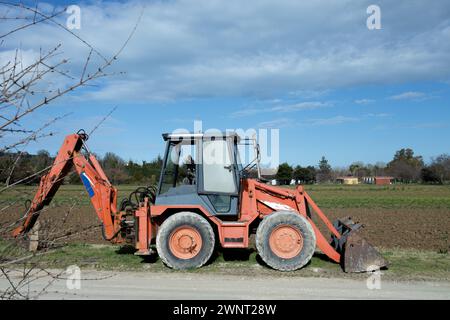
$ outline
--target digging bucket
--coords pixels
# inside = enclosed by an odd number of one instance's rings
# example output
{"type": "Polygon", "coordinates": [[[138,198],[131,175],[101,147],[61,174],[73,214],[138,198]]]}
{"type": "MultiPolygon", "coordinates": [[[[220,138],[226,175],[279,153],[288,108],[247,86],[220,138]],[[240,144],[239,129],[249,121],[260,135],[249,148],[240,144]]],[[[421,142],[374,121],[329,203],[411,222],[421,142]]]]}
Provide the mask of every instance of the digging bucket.
{"type": "Polygon", "coordinates": [[[376,249],[365,239],[361,235],[362,224],[355,223],[349,218],[335,220],[334,226],[341,235],[339,239],[336,236],[332,235],[331,245],[341,254],[341,266],[344,271],[348,273],[369,272],[388,267],[388,263],[376,249]]]}

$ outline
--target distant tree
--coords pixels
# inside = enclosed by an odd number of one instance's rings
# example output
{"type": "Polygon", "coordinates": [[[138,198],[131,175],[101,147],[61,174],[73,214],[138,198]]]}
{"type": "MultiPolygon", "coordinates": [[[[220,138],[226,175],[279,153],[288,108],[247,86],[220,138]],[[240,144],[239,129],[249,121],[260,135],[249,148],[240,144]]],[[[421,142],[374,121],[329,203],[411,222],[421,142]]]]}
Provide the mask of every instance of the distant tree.
{"type": "Polygon", "coordinates": [[[12,155],[12,154],[5,152],[0,152],[0,182],[3,183],[8,184],[8,179],[10,174],[13,169],[14,159],[12,155]]]}
{"type": "Polygon", "coordinates": [[[130,180],[125,168],[125,161],[117,155],[111,152],[107,152],[101,161],[102,166],[105,173],[109,180],[114,184],[119,184],[128,183],[130,180]]]}
{"type": "Polygon", "coordinates": [[[104,167],[104,169],[107,168],[116,168],[124,165],[124,160],[119,157],[119,156],[112,152],[107,152],[101,161],[104,167]]]}
{"type": "MultiPolygon", "coordinates": [[[[157,183],[159,178],[163,160],[159,154],[156,158],[149,162],[144,161],[140,164],[136,163],[131,160],[127,162],[114,153],[108,152],[102,157],[96,154],[95,155],[110,181],[114,184],[132,184],[130,183],[152,185],[157,183]]],[[[24,181],[28,184],[37,184],[40,180],[41,174],[33,175],[35,173],[50,167],[54,161],[54,157],[51,157],[48,151],[44,150],[40,150],[36,154],[4,152],[0,152],[0,183],[7,184],[13,183],[26,177],[32,175],[31,179],[24,181]]],[[[80,177],[76,171],[72,170],[64,180],[65,183],[72,184],[81,184],[80,177]]]]}
{"type": "Polygon", "coordinates": [[[44,150],[40,150],[37,152],[34,162],[35,160],[35,167],[36,171],[40,171],[51,166],[53,162],[53,158],[50,155],[48,151],[44,150]]]}
{"type": "Polygon", "coordinates": [[[393,161],[404,161],[414,166],[423,166],[423,160],[422,156],[414,156],[414,151],[409,148],[405,148],[407,149],[402,149],[398,151],[395,153],[393,161]]]}
{"type": "Polygon", "coordinates": [[[333,167],[331,173],[331,180],[334,181],[340,177],[350,176],[352,175],[350,171],[347,167],[333,167]]]}
{"type": "Polygon", "coordinates": [[[316,174],[316,180],[320,183],[327,182],[331,181],[332,177],[332,171],[327,159],[323,156],[319,162],[319,168],[316,174]]]}
{"type": "Polygon", "coordinates": [[[280,181],[278,182],[285,185],[289,184],[292,178],[293,168],[287,163],[283,163],[279,165],[278,170],[276,175],[276,179],[280,181]]]}
{"type": "Polygon", "coordinates": [[[432,159],[432,161],[429,167],[429,169],[433,174],[439,181],[439,183],[444,183],[450,181],[450,155],[446,154],[442,154],[432,159]]]}
{"type": "Polygon", "coordinates": [[[137,182],[142,184],[153,185],[157,183],[159,178],[163,162],[163,160],[159,154],[155,159],[149,162],[143,160],[142,165],[130,160],[126,163],[126,171],[130,178],[133,182],[137,182]]]}
{"type": "Polygon", "coordinates": [[[349,170],[353,176],[360,178],[371,175],[372,172],[370,167],[361,162],[355,162],[349,166],[349,170]]]}
{"type": "Polygon", "coordinates": [[[78,185],[82,184],[80,177],[76,171],[72,171],[67,177],[65,180],[65,183],[72,185],[78,185]]]}
{"type": "Polygon", "coordinates": [[[354,163],[349,166],[349,170],[353,176],[355,176],[357,171],[361,168],[364,167],[364,164],[360,162],[356,162],[354,163]]]}
{"type": "Polygon", "coordinates": [[[307,184],[312,183],[315,181],[316,175],[316,169],[312,166],[305,167],[297,166],[296,166],[292,174],[292,178],[303,183],[307,184]]]}
{"type": "Polygon", "coordinates": [[[366,172],[367,172],[366,176],[384,176],[385,174],[385,169],[386,165],[385,164],[381,162],[377,162],[376,164],[369,164],[365,165],[366,172]]]}
{"type": "Polygon", "coordinates": [[[35,170],[36,163],[35,161],[36,155],[31,155],[26,152],[22,152],[20,153],[5,153],[5,156],[2,157],[2,165],[0,165],[2,168],[2,172],[1,176],[2,182],[8,185],[15,182],[25,179],[24,183],[29,184],[35,183],[38,179],[38,176],[31,176],[38,170],[35,170]],[[24,179],[28,177],[32,178],[24,179]]]}
{"type": "Polygon", "coordinates": [[[159,178],[163,163],[163,160],[159,154],[155,159],[150,162],[146,162],[144,161],[142,166],[143,168],[143,172],[144,180],[146,184],[153,184],[157,183],[159,178]]]}
{"type": "Polygon", "coordinates": [[[428,167],[424,167],[421,171],[421,179],[423,183],[442,183],[442,182],[438,175],[434,172],[432,168],[428,167]]]}
{"type": "Polygon", "coordinates": [[[421,173],[421,171],[424,166],[424,164],[422,156],[414,156],[414,151],[409,148],[405,149],[402,149],[396,152],[392,161],[388,163],[387,168],[387,172],[392,175],[397,179],[403,182],[413,182],[419,180],[421,173]]]}

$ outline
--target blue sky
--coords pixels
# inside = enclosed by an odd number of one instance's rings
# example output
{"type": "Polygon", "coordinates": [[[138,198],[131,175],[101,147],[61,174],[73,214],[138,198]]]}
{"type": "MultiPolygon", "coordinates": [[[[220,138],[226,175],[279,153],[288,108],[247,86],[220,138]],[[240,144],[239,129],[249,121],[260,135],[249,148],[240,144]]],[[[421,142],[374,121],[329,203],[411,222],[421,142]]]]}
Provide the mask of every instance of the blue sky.
{"type": "MultiPolygon", "coordinates": [[[[447,1],[376,1],[381,9],[382,30],[368,30],[366,26],[366,8],[374,1],[260,1],[256,2],[228,1],[183,1],[146,1],[143,17],[134,36],[111,71],[116,72],[127,71],[122,75],[116,74],[97,82],[95,87],[84,88],[60,100],[26,120],[28,125],[37,126],[57,115],[72,113],[54,126],[55,136],[27,146],[27,151],[34,152],[43,148],[55,153],[65,135],[81,128],[89,130],[114,106],[118,107],[111,117],[98,129],[89,142],[91,149],[100,154],[111,150],[125,159],[150,160],[163,151],[162,133],[181,128],[193,130],[194,120],[202,120],[204,129],[271,128],[280,129],[280,160],[293,164],[316,165],[323,154],[333,166],[344,166],[358,160],[366,163],[389,162],[397,149],[409,147],[429,161],[432,156],[450,152],[450,6],[447,1]]],[[[40,5],[47,9],[64,4],[78,4],[81,9],[81,29],[74,32],[86,39],[107,56],[113,54],[127,37],[142,9],[140,1],[81,1],[48,1],[40,5]]],[[[88,49],[68,35],[49,25],[18,33],[1,46],[0,59],[5,59],[16,47],[31,55],[37,50],[61,43],[65,54],[71,58],[70,68],[74,74],[81,71],[88,49]]]]}

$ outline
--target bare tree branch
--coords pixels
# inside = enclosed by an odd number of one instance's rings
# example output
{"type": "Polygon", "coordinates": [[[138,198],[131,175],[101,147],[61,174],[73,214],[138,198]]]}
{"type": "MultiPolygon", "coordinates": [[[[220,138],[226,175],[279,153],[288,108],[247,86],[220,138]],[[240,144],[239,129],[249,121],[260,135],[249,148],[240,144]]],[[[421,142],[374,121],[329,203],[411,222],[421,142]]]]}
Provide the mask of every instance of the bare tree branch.
{"type": "MultiPolygon", "coordinates": [[[[89,50],[81,69],[69,72],[71,63],[62,51],[62,43],[50,48],[37,48],[30,61],[28,56],[24,59],[22,51],[18,48],[10,51],[11,58],[1,62],[0,69],[0,139],[9,138],[9,142],[2,142],[0,153],[11,155],[7,168],[0,168],[0,172],[7,175],[6,186],[0,189],[0,193],[13,190],[12,195],[17,194],[17,198],[0,201],[0,214],[3,216],[12,210],[18,210],[17,204],[30,196],[16,187],[46,173],[53,165],[48,166],[29,174],[26,170],[26,176],[13,181],[13,176],[18,164],[26,154],[23,150],[32,142],[53,134],[51,127],[67,115],[56,116],[43,125],[31,127],[23,120],[29,118],[41,109],[81,87],[95,85],[96,80],[115,74],[108,69],[118,58],[128,44],[135,32],[143,14],[143,10],[128,37],[116,52],[109,58],[100,52],[91,44],[61,23],[57,18],[66,10],[54,10],[50,13],[42,12],[37,3],[33,6],[5,1],[0,1],[0,6],[7,9],[0,15],[0,22],[15,21],[19,24],[8,29],[2,28],[0,35],[0,46],[4,46],[7,40],[20,32],[44,24],[54,26],[69,34],[89,50]],[[94,64],[94,58],[99,57],[100,64],[94,64]],[[16,153],[10,153],[13,149],[16,153]]],[[[11,229],[26,218],[27,213],[18,219],[16,215],[9,221],[2,220],[0,224],[0,277],[5,278],[10,287],[0,293],[0,299],[30,299],[46,293],[55,279],[61,279],[61,273],[54,274],[39,266],[39,259],[70,238],[98,229],[102,225],[93,223],[85,227],[77,226],[70,228],[47,224],[43,221],[42,238],[43,250],[30,254],[22,245],[28,240],[26,235],[21,235],[13,241],[8,237],[11,229]],[[39,290],[30,292],[30,284],[45,276],[50,276],[50,281],[39,290]]],[[[64,226],[72,211],[79,206],[79,200],[75,200],[66,211],[61,223],[64,226]]],[[[92,129],[91,134],[114,112],[115,108],[92,129]]],[[[45,207],[38,212],[48,214],[49,207],[45,207]]],[[[57,184],[62,181],[57,179],[57,184]]]]}

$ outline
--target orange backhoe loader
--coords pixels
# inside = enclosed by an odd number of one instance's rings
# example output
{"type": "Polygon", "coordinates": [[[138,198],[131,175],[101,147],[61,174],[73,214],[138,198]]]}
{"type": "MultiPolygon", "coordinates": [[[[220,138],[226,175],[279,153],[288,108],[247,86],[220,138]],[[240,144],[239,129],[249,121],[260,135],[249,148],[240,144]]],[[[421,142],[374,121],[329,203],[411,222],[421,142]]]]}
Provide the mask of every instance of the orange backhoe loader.
{"type": "Polygon", "coordinates": [[[153,252],[151,246],[156,244],[157,253],[167,266],[177,269],[197,268],[209,261],[218,240],[222,248],[249,248],[249,236],[256,232],[256,248],[263,261],[272,268],[284,271],[295,270],[307,265],[317,248],[332,260],[340,264],[345,272],[364,272],[386,267],[388,262],[357,232],[362,225],[353,223],[350,219],[341,219],[332,224],[303,188],[287,189],[268,185],[260,178],[259,157],[259,148],[255,140],[250,139],[257,155],[255,160],[245,167],[240,163],[239,146],[242,142],[236,133],[214,135],[200,134],[162,134],[167,145],[158,187],[140,187],[118,205],[117,200],[117,189],[111,184],[94,155],[88,149],[86,143],[88,137],[83,130],[66,137],[50,171],[42,177],[38,189],[21,225],[14,230],[14,236],[26,233],[32,228],[44,206],[48,205],[71,169],[75,168],[84,185],[102,225],[103,238],[116,244],[131,243],[135,245],[137,255],[148,255],[153,252]],[[332,233],[329,241],[323,234],[315,223],[320,223],[332,233]],[[259,178],[249,178],[249,172],[255,172],[255,166],[259,178]],[[189,155],[183,159],[188,150],[189,155]]]}

